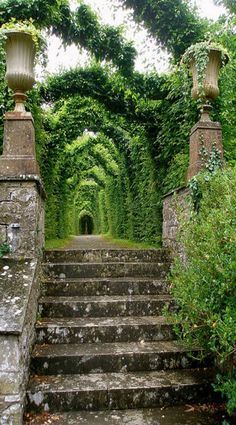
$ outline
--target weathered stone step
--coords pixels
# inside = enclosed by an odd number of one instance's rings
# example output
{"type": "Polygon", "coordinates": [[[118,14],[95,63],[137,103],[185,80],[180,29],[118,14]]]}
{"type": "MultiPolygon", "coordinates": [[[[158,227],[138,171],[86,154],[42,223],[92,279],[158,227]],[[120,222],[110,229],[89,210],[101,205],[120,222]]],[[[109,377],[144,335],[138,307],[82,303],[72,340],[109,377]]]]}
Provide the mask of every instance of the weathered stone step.
{"type": "Polygon", "coordinates": [[[49,250],[45,252],[45,261],[53,263],[75,263],[90,262],[94,263],[105,262],[159,262],[169,261],[168,252],[164,249],[149,249],[145,250],[125,249],[92,249],[88,250],[49,250]]]}
{"type": "Polygon", "coordinates": [[[93,278],[88,279],[84,278],[74,280],[65,279],[50,280],[43,283],[42,288],[43,295],[54,296],[61,296],[65,295],[70,296],[81,296],[124,295],[136,295],[155,294],[168,293],[168,284],[166,280],[162,280],[142,278],[103,278],[105,279],[93,278]]]}
{"type": "Polygon", "coordinates": [[[162,408],[119,410],[90,412],[84,411],[78,412],[78,411],[62,413],[58,412],[51,414],[45,412],[44,414],[31,416],[26,420],[26,424],[37,425],[76,425],[80,424],[95,425],[168,425],[218,425],[223,422],[223,413],[217,412],[206,411],[206,405],[200,406],[192,406],[194,407],[178,406],[162,408]]]}
{"type": "Polygon", "coordinates": [[[185,370],[169,371],[125,373],[115,373],[80,375],[65,375],[59,376],[49,375],[32,377],[30,381],[27,393],[28,411],[43,411],[56,412],[76,410],[96,410],[129,409],[165,406],[194,402],[199,402],[211,399],[212,393],[212,382],[214,374],[212,370],[196,369],[191,370],[187,369],[185,370]]]}
{"type": "Polygon", "coordinates": [[[67,318],[44,318],[37,322],[36,329],[36,333],[37,343],[56,344],[71,343],[120,342],[149,341],[168,340],[173,338],[173,327],[164,316],[142,316],[140,317],[116,317],[80,318],[71,319],[67,318]]]}
{"type": "Polygon", "coordinates": [[[170,308],[174,308],[175,304],[171,296],[167,295],[157,295],[153,296],[141,295],[136,295],[132,296],[127,296],[77,297],[42,297],[39,302],[39,311],[42,317],[104,317],[127,316],[155,316],[161,313],[164,307],[170,308]]]}
{"type": "Polygon", "coordinates": [[[37,375],[78,374],[120,372],[127,373],[127,372],[150,371],[170,369],[175,369],[194,368],[209,365],[209,362],[205,361],[204,364],[196,360],[196,356],[200,354],[200,350],[193,350],[194,359],[189,357],[189,350],[174,341],[158,342],[107,343],[79,344],[36,345],[32,355],[31,371],[37,375]]]}
{"type": "Polygon", "coordinates": [[[153,277],[157,279],[161,279],[165,278],[167,273],[169,270],[169,264],[162,262],[155,263],[151,262],[142,262],[136,263],[132,262],[108,263],[48,263],[44,265],[45,272],[52,277],[58,277],[67,279],[82,278],[103,278],[114,277],[112,278],[121,277],[153,277]]]}

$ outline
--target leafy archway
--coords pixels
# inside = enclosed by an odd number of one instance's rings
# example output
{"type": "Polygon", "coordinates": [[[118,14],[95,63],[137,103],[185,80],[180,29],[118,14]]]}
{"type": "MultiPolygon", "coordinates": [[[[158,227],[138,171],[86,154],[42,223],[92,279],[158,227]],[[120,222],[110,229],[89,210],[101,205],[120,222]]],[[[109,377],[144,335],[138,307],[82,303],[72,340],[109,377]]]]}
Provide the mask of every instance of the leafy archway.
{"type": "Polygon", "coordinates": [[[79,226],[79,234],[84,235],[92,235],[94,232],[94,227],[93,218],[90,213],[88,213],[85,211],[80,214],[79,219],[78,228],[79,226]]]}

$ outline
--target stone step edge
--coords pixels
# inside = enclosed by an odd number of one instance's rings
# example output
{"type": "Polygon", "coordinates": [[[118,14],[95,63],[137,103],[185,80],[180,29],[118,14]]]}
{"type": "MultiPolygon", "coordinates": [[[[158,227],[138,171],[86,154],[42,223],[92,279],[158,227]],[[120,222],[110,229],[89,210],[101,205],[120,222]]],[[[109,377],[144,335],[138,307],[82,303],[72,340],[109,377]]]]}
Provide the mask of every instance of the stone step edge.
{"type": "Polygon", "coordinates": [[[62,278],[56,277],[51,278],[47,276],[45,276],[45,278],[42,283],[42,284],[63,283],[94,283],[92,282],[110,283],[110,282],[114,283],[116,282],[117,284],[122,282],[133,283],[142,283],[144,282],[151,283],[153,282],[162,284],[168,284],[168,283],[165,278],[160,278],[160,279],[153,277],[130,277],[126,276],[122,277],[103,277],[105,278],[97,277],[91,277],[85,278],[87,277],[69,278],[62,278]]]}
{"type": "Polygon", "coordinates": [[[65,343],[69,344],[74,343],[91,343],[120,342],[157,341],[164,341],[174,339],[174,323],[162,316],[131,316],[115,317],[88,317],[84,318],[78,317],[68,317],[56,318],[43,317],[37,321],[35,326],[36,334],[36,342],[39,344],[43,343],[52,344],[65,343]]]}
{"type": "Polygon", "coordinates": [[[93,391],[99,391],[102,389],[109,391],[111,388],[118,389],[146,388],[147,381],[149,384],[148,388],[166,387],[191,384],[192,385],[201,384],[204,382],[213,382],[216,374],[215,368],[197,368],[195,369],[184,369],[172,371],[168,370],[145,372],[138,372],[118,373],[114,372],[110,373],[103,373],[80,375],[50,375],[32,376],[31,375],[27,392],[32,391],[60,391],[77,392],[86,390],[93,391]]]}
{"type": "Polygon", "coordinates": [[[35,358],[45,357],[52,358],[56,358],[84,356],[100,356],[104,355],[106,356],[132,354],[132,355],[147,354],[173,354],[171,353],[180,354],[178,353],[188,354],[192,353],[195,355],[204,351],[200,348],[190,348],[182,345],[175,340],[168,341],[150,341],[146,342],[142,341],[136,342],[124,342],[88,343],[80,344],[82,343],[74,344],[36,344],[33,350],[32,357],[35,358]],[[61,352],[65,349],[65,353],[61,352]]]}
{"type": "Polygon", "coordinates": [[[42,266],[46,268],[56,267],[61,266],[66,267],[77,266],[81,267],[85,266],[86,267],[101,266],[105,267],[106,266],[137,266],[141,266],[146,265],[150,267],[150,265],[154,266],[164,266],[162,265],[169,267],[170,263],[171,262],[163,261],[139,261],[135,262],[133,261],[127,262],[123,261],[111,262],[113,261],[107,262],[98,262],[94,261],[96,262],[52,262],[42,263],[42,266]]]}
{"type": "Polygon", "coordinates": [[[83,318],[77,317],[73,318],[69,317],[59,318],[55,317],[51,318],[43,317],[37,321],[35,325],[36,329],[47,326],[51,328],[57,327],[86,327],[84,328],[97,327],[99,330],[99,327],[103,327],[130,326],[140,326],[138,325],[154,326],[163,325],[172,326],[176,323],[171,321],[164,316],[160,315],[158,316],[139,316],[103,317],[99,317],[93,318],[89,317],[83,318]],[[94,323],[96,321],[99,323],[94,323]]]}
{"type": "Polygon", "coordinates": [[[125,301],[132,302],[145,301],[149,302],[156,301],[174,301],[174,299],[171,295],[167,294],[153,295],[147,294],[149,295],[113,295],[95,296],[97,295],[91,296],[55,296],[57,297],[49,296],[44,296],[39,298],[39,304],[47,303],[51,303],[56,304],[68,302],[69,303],[85,303],[90,302],[88,303],[94,302],[98,303],[99,302],[103,303],[106,302],[127,302],[125,301]]]}
{"type": "Polygon", "coordinates": [[[193,400],[197,402],[209,400],[213,393],[212,384],[214,376],[211,369],[183,369],[180,371],[171,371],[128,373],[110,373],[75,375],[44,375],[31,377],[27,393],[27,406],[28,410],[41,411],[45,410],[49,411],[94,410],[116,410],[132,408],[155,407],[182,404],[193,400]]]}
{"type": "Polygon", "coordinates": [[[94,391],[109,391],[112,389],[120,390],[140,388],[164,388],[173,387],[178,388],[180,385],[185,386],[189,384],[192,385],[200,385],[205,382],[212,383],[214,380],[216,373],[215,368],[195,368],[197,369],[166,370],[146,372],[110,373],[106,373],[75,375],[34,375],[30,377],[27,393],[48,392],[73,392],[77,393],[85,391],[93,392],[94,391]]]}
{"type": "MultiPolygon", "coordinates": [[[[76,425],[80,424],[97,425],[102,425],[106,424],[113,425],[132,425],[130,424],[143,425],[165,424],[181,425],[186,424],[197,425],[201,424],[216,425],[218,417],[218,410],[216,413],[206,412],[206,405],[197,405],[195,410],[194,405],[191,412],[187,410],[192,406],[187,407],[184,405],[182,406],[159,408],[134,409],[126,410],[96,411],[80,411],[64,412],[46,413],[38,415],[36,414],[29,414],[25,416],[26,425],[34,424],[35,425],[76,425]],[[175,422],[173,423],[173,417],[175,422]]],[[[219,405],[219,414],[222,409],[221,405],[219,405]]],[[[223,417],[224,411],[222,411],[222,423],[223,421],[223,417]]]]}
{"type": "Polygon", "coordinates": [[[161,248],[139,249],[128,249],[104,248],[82,249],[71,249],[65,250],[67,249],[61,250],[44,250],[44,261],[47,261],[48,258],[58,257],[79,256],[88,256],[90,253],[92,257],[98,255],[104,256],[104,254],[107,254],[107,257],[111,257],[115,255],[116,256],[127,256],[125,257],[132,256],[130,257],[137,256],[155,256],[166,257],[166,259],[169,259],[169,255],[170,251],[166,248],[161,248]]]}

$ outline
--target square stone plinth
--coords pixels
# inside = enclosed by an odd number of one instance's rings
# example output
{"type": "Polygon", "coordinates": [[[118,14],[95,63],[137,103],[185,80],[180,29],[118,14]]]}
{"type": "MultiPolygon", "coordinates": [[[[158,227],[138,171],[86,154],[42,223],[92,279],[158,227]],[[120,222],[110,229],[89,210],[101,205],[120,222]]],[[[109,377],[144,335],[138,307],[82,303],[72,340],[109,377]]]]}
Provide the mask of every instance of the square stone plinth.
{"type": "Polygon", "coordinates": [[[205,148],[210,154],[214,145],[219,152],[222,160],[223,160],[222,132],[220,123],[216,122],[208,121],[200,121],[191,129],[190,144],[190,153],[189,166],[187,174],[187,181],[189,181],[193,176],[197,175],[200,170],[204,168],[204,162],[202,154],[202,149],[205,148]]]}
{"type": "Polygon", "coordinates": [[[14,178],[0,177],[0,229],[1,243],[5,242],[9,243],[11,250],[11,256],[17,256],[36,257],[41,254],[44,243],[44,200],[45,196],[42,184],[39,178],[31,175],[14,178]]]}

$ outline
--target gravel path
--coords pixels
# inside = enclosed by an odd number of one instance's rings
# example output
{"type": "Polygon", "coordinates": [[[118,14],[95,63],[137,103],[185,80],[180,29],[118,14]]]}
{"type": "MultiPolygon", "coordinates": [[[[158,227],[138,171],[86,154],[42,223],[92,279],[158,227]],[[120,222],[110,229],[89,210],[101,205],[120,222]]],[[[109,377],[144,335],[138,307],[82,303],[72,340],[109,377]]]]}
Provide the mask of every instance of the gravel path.
{"type": "Polygon", "coordinates": [[[102,236],[98,235],[84,235],[82,236],[75,236],[68,245],[66,245],[65,249],[86,249],[84,250],[91,249],[128,249],[119,245],[106,241],[102,236]]]}

